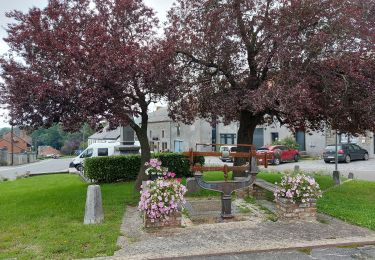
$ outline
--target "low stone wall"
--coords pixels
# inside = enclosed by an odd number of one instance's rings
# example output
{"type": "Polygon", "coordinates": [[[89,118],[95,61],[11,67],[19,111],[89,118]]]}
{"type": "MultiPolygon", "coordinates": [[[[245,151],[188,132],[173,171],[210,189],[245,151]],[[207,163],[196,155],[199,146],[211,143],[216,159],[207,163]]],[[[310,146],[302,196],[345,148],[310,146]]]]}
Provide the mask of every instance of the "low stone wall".
{"type": "Polygon", "coordinates": [[[276,201],[277,216],[278,214],[279,219],[284,220],[299,220],[312,221],[316,220],[317,211],[316,208],[316,202],[315,200],[311,202],[305,203],[293,203],[289,200],[284,198],[278,198],[276,201]]]}
{"type": "MultiPolygon", "coordinates": [[[[13,165],[21,165],[34,162],[36,161],[36,153],[21,153],[19,154],[13,154],[13,165]]],[[[12,163],[12,155],[11,153],[7,153],[7,161],[8,165],[11,165],[12,163]]]]}
{"type": "Polygon", "coordinates": [[[153,228],[172,227],[181,227],[181,224],[182,216],[181,212],[174,212],[169,215],[169,219],[167,221],[163,221],[159,219],[155,219],[153,223],[150,218],[149,219],[145,213],[144,215],[144,224],[146,228],[153,228]]]}

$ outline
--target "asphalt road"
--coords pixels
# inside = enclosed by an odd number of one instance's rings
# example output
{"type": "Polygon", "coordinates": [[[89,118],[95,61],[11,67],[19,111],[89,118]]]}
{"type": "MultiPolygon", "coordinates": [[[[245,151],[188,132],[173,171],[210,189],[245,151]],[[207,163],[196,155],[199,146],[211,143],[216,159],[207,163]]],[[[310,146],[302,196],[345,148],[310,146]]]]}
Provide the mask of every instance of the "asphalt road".
{"type": "MultiPolygon", "coordinates": [[[[375,181],[375,159],[370,159],[367,161],[363,161],[361,160],[357,161],[353,161],[349,163],[338,163],[338,169],[342,175],[347,177],[350,172],[354,173],[355,179],[360,179],[364,180],[375,181]]],[[[272,165],[267,168],[274,171],[293,170],[295,165],[299,165],[301,170],[309,172],[319,172],[332,174],[332,173],[335,168],[335,163],[326,163],[322,160],[302,160],[296,163],[283,163],[276,166],[272,165]]]]}
{"type": "Polygon", "coordinates": [[[64,172],[68,172],[69,164],[72,160],[72,158],[64,158],[60,159],[49,159],[36,162],[24,165],[9,167],[0,167],[0,176],[10,179],[14,179],[20,174],[25,174],[28,170],[32,176],[32,174],[51,173],[64,172]]]}
{"type": "MultiPolygon", "coordinates": [[[[360,179],[364,180],[375,181],[375,159],[372,158],[367,161],[353,161],[349,163],[338,163],[338,169],[342,175],[346,177],[350,172],[354,173],[355,179],[360,179]]],[[[267,170],[272,171],[277,171],[294,170],[295,165],[299,165],[301,170],[308,172],[320,172],[323,174],[332,174],[335,167],[334,163],[327,164],[322,160],[302,160],[298,162],[284,163],[277,165],[269,165],[267,170]]],[[[223,163],[219,158],[215,157],[206,157],[206,165],[218,166],[226,164],[231,165],[233,163],[223,163]]]]}

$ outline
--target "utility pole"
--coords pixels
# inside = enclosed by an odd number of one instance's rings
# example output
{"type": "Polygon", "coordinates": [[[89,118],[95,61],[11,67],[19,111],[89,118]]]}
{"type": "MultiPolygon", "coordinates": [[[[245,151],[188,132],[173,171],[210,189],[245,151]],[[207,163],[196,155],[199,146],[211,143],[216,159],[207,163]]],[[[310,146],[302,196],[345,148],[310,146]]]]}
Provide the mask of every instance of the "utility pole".
{"type": "Polygon", "coordinates": [[[14,142],[13,138],[14,140],[13,133],[13,124],[11,124],[11,164],[13,167],[14,163],[14,142]]]}
{"type": "Polygon", "coordinates": [[[336,128],[335,133],[335,170],[333,172],[333,179],[336,185],[340,184],[340,174],[338,170],[338,131],[336,128]]]}

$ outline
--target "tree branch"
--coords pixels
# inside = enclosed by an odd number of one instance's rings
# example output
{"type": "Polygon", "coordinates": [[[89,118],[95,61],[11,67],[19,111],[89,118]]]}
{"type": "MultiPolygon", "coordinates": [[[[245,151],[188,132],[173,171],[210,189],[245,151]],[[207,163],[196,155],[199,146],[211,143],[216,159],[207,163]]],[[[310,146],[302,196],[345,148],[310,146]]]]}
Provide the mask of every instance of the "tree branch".
{"type": "Polygon", "coordinates": [[[233,75],[226,70],[222,67],[212,62],[207,62],[203,60],[197,58],[193,55],[187,52],[181,50],[177,50],[176,53],[178,54],[182,54],[190,58],[191,62],[196,63],[209,68],[214,68],[221,72],[227,79],[232,86],[232,87],[236,87],[237,85],[237,84],[233,76],[233,75]]]}

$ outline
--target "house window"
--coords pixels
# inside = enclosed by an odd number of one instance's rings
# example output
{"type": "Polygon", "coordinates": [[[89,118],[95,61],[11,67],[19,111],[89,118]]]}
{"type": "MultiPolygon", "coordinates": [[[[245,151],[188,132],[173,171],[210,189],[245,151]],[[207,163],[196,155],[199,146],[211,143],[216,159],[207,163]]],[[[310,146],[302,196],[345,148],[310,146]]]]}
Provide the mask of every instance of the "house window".
{"type": "Polygon", "coordinates": [[[272,132],[271,135],[271,141],[272,143],[279,140],[279,133],[277,132],[272,132]]]}
{"type": "Polygon", "coordinates": [[[162,142],[162,151],[167,151],[168,147],[167,146],[167,142],[162,142]]]}
{"type": "Polygon", "coordinates": [[[151,130],[149,131],[150,135],[150,139],[152,139],[152,131],[151,130]]]}
{"type": "Polygon", "coordinates": [[[165,136],[165,132],[166,131],[162,130],[162,138],[166,137],[165,136]]]}
{"type": "Polygon", "coordinates": [[[223,144],[235,144],[236,142],[236,134],[220,134],[220,143],[223,144]]]}
{"type": "Polygon", "coordinates": [[[177,125],[176,127],[177,133],[177,137],[180,137],[180,125],[177,125]]]}
{"type": "Polygon", "coordinates": [[[108,156],[108,148],[98,148],[98,156],[108,156]]]}

